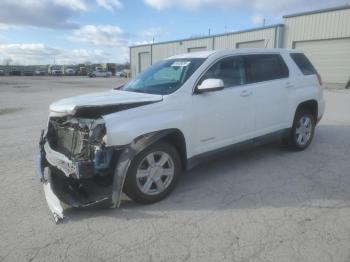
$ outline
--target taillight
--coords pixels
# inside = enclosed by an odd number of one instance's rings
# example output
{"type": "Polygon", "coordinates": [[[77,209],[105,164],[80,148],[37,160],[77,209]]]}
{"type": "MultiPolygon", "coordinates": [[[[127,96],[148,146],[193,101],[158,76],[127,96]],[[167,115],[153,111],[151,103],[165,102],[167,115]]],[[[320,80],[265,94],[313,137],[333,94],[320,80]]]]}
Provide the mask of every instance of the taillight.
{"type": "Polygon", "coordinates": [[[317,73],[317,78],[320,85],[322,85],[323,84],[321,76],[318,74],[317,73]]]}

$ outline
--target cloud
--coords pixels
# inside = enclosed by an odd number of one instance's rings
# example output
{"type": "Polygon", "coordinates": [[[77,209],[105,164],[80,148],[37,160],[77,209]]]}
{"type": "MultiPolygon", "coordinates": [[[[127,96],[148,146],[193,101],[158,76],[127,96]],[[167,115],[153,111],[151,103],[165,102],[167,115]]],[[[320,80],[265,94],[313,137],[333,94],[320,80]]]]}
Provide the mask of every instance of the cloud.
{"type": "Polygon", "coordinates": [[[141,31],[140,34],[140,36],[146,38],[150,38],[159,37],[167,33],[166,32],[162,27],[152,27],[141,31]]]}
{"type": "Polygon", "coordinates": [[[84,0],[43,0],[39,1],[35,0],[23,0],[19,1],[7,0],[0,0],[0,24],[40,27],[51,28],[72,28],[77,26],[71,19],[80,11],[87,11],[87,5],[84,0]]]}
{"type": "MultiPolygon", "coordinates": [[[[194,10],[202,8],[244,8],[252,9],[265,12],[272,13],[289,13],[298,11],[305,10],[305,1],[303,0],[254,0],[250,1],[242,0],[190,0],[192,1],[184,0],[144,0],[145,3],[156,9],[161,10],[171,8],[178,8],[190,10],[194,10]]],[[[348,3],[348,0],[335,0],[331,1],[327,0],[309,0],[306,5],[311,7],[309,9],[325,8],[330,6],[343,5],[348,3]]]]}
{"type": "Polygon", "coordinates": [[[122,4],[120,0],[96,0],[96,3],[100,6],[108,10],[113,12],[114,11],[117,9],[120,9],[122,6],[122,4]]]}
{"type": "Polygon", "coordinates": [[[137,41],[135,42],[134,42],[131,44],[136,46],[139,45],[146,45],[151,44],[154,42],[152,41],[137,41]]]}
{"type": "Polygon", "coordinates": [[[74,31],[68,38],[70,41],[76,42],[99,46],[116,47],[127,46],[128,42],[124,33],[121,28],[117,26],[107,25],[86,25],[74,31]]]}
{"type": "Polygon", "coordinates": [[[93,50],[79,49],[75,49],[71,50],[65,50],[60,53],[57,57],[56,59],[56,63],[61,64],[73,64],[89,62],[94,63],[98,63],[109,62],[111,58],[112,57],[110,53],[106,52],[103,50],[97,49],[93,50]]]}
{"type": "Polygon", "coordinates": [[[252,23],[256,25],[262,25],[264,22],[264,16],[260,14],[257,14],[251,17],[251,19],[252,23]]]}
{"type": "MultiPolygon", "coordinates": [[[[12,64],[28,65],[43,64],[52,64],[54,61],[59,64],[72,64],[83,63],[88,61],[94,63],[99,63],[111,61],[116,61],[118,57],[110,54],[110,53],[100,49],[86,50],[88,49],[77,49],[69,50],[61,49],[50,47],[40,43],[30,43],[28,44],[6,44],[0,45],[0,61],[12,60],[12,64]]],[[[124,62],[121,56],[119,60],[124,62]]]]}
{"type": "Polygon", "coordinates": [[[41,63],[41,61],[52,59],[56,56],[60,54],[59,50],[54,48],[48,47],[43,44],[39,43],[33,43],[29,44],[4,44],[0,45],[0,61],[2,60],[11,59],[16,64],[32,64],[41,63]]]}

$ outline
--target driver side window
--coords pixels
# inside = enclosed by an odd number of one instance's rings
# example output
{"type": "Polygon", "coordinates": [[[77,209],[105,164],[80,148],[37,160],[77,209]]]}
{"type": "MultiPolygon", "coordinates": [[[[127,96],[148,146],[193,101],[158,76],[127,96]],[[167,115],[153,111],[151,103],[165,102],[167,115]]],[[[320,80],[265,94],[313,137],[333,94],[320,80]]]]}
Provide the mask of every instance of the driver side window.
{"type": "Polygon", "coordinates": [[[232,87],[241,85],[245,84],[245,73],[244,64],[243,60],[241,56],[235,56],[233,57],[224,58],[217,62],[204,74],[199,83],[200,85],[204,80],[213,78],[216,79],[221,79],[224,83],[224,87],[232,87]]]}

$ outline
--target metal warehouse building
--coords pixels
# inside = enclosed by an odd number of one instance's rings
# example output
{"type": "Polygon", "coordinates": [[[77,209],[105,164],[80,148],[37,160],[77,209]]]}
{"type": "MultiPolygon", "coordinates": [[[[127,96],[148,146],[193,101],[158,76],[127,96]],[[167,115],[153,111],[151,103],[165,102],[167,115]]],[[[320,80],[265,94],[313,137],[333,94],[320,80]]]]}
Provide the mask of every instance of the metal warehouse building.
{"type": "Polygon", "coordinates": [[[350,5],[339,7],[289,15],[284,16],[284,24],[280,24],[230,33],[198,38],[185,39],[130,47],[130,54],[131,72],[133,77],[152,64],[162,59],[173,55],[190,52],[228,48],[294,48],[303,50],[313,63],[323,78],[324,82],[344,84],[350,80],[350,5]]]}

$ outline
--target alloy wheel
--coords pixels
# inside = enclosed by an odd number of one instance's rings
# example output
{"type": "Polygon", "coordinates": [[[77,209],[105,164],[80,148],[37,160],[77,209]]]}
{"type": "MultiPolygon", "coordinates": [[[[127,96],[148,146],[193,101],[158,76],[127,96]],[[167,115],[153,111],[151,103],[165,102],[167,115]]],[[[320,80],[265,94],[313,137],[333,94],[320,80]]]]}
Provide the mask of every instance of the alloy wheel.
{"type": "Polygon", "coordinates": [[[145,156],[141,161],[137,169],[136,176],[136,180],[138,188],[143,193],[147,195],[156,195],[161,193],[168,188],[172,181],[175,173],[174,162],[172,158],[165,152],[158,151],[156,152],[152,152],[145,156]]]}

